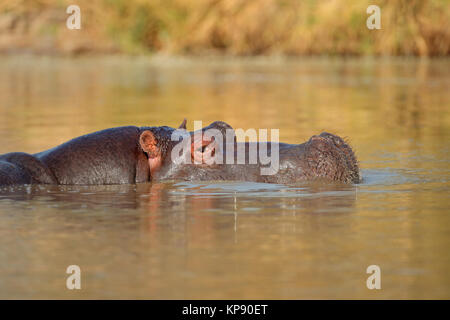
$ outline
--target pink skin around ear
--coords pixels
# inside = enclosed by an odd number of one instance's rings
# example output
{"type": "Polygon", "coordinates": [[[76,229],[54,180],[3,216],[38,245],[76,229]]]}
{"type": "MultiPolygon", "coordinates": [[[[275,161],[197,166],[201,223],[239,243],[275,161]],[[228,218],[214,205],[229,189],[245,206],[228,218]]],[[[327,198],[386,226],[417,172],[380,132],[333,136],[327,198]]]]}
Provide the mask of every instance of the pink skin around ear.
{"type": "Polygon", "coordinates": [[[149,158],[148,161],[150,169],[150,173],[153,177],[153,175],[161,166],[161,157],[157,157],[155,158],[149,158]]]}

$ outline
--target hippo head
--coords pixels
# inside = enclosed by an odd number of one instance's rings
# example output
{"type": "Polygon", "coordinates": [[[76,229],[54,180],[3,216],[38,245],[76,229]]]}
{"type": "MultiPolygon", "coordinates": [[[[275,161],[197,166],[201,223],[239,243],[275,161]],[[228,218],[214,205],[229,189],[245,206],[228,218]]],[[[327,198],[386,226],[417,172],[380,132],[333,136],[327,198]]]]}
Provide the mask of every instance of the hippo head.
{"type": "MultiPolygon", "coordinates": [[[[232,127],[227,123],[220,121],[216,121],[207,126],[195,131],[190,132],[186,130],[186,118],[177,129],[166,127],[156,127],[146,128],[140,133],[139,143],[143,151],[147,154],[151,177],[151,181],[170,179],[182,179],[183,170],[187,167],[194,168],[201,171],[204,166],[196,166],[212,162],[216,152],[219,148],[218,142],[211,133],[217,132],[219,136],[226,137],[228,132],[234,132],[232,127]]],[[[232,139],[236,139],[233,134],[232,139]]]]}

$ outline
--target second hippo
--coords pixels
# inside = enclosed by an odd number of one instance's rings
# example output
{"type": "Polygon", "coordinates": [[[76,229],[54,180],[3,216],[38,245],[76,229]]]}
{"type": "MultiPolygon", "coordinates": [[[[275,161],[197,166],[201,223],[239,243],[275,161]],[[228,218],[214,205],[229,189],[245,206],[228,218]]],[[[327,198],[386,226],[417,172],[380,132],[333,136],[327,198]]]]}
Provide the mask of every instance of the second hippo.
{"type": "MultiPolygon", "coordinates": [[[[226,139],[217,138],[217,133],[210,134],[210,130],[205,132],[199,140],[194,132],[188,133],[190,146],[183,148],[188,150],[188,157],[177,150],[169,155],[166,151],[165,156],[159,155],[158,147],[154,143],[151,132],[144,133],[141,137],[141,146],[145,152],[151,150],[154,161],[158,163],[158,168],[152,176],[153,180],[161,181],[168,180],[232,180],[251,181],[269,183],[294,183],[303,181],[320,180],[347,183],[360,183],[360,178],[358,162],[352,149],[346,141],[339,136],[325,132],[311,137],[307,142],[299,144],[290,144],[274,142],[236,142],[236,136],[228,135],[226,139]]],[[[174,148],[176,144],[172,144],[170,148],[174,148]]]]}

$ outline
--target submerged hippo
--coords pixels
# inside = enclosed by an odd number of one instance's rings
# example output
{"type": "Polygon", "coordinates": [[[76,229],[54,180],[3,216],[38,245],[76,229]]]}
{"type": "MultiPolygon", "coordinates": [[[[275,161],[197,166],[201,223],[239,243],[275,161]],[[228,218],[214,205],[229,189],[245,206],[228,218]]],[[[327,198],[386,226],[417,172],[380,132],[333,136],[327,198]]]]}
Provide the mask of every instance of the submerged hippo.
{"type": "Polygon", "coordinates": [[[12,153],[0,155],[0,185],[33,184],[56,184],[89,185],[138,183],[152,181],[177,180],[237,180],[276,183],[290,183],[307,180],[322,179],[347,183],[359,183],[359,170],[355,155],[347,143],[339,137],[328,133],[323,133],[302,144],[294,145],[279,143],[237,143],[234,135],[226,135],[234,130],[226,123],[218,121],[194,132],[186,132],[186,119],[178,129],[167,127],[121,127],[108,129],[79,137],[54,148],[36,154],[12,153]],[[245,161],[251,158],[251,151],[258,151],[265,149],[268,155],[277,155],[277,170],[269,174],[264,172],[267,161],[245,161]],[[187,154],[177,152],[183,137],[178,135],[174,138],[174,133],[184,132],[184,136],[193,137],[188,149],[188,156],[194,163],[179,160],[187,154]],[[238,150],[242,151],[246,159],[242,162],[224,163],[215,161],[221,156],[228,159],[238,158],[238,150]],[[227,137],[221,141],[217,139],[217,133],[227,137]],[[212,130],[216,135],[207,136],[212,130]]]}
{"type": "MultiPolygon", "coordinates": [[[[152,175],[153,181],[176,180],[231,180],[250,181],[270,183],[292,183],[313,180],[321,180],[348,183],[359,183],[360,179],[358,163],[355,155],[350,146],[341,137],[325,132],[311,137],[307,142],[300,144],[293,144],[266,142],[255,143],[243,142],[236,142],[236,136],[229,136],[220,141],[216,139],[214,134],[208,137],[208,131],[204,131],[200,141],[196,144],[195,139],[190,139],[191,146],[188,150],[192,161],[179,161],[187,156],[180,152],[172,152],[169,157],[166,149],[164,154],[159,151],[151,132],[145,132],[141,137],[140,143],[143,150],[150,153],[152,161],[157,164],[157,169],[152,175]],[[271,162],[274,158],[277,163],[274,171],[271,162]]],[[[220,121],[218,125],[223,129],[219,132],[233,130],[230,126],[220,121]]],[[[168,149],[173,149],[177,142],[173,142],[168,149]]],[[[187,135],[192,137],[196,134],[191,132],[187,135]]]]}
{"type": "MultiPolygon", "coordinates": [[[[145,133],[151,133],[158,146],[160,156],[165,157],[171,145],[171,135],[175,129],[170,127],[143,127],[127,126],[107,129],[78,137],[54,148],[35,154],[16,152],[0,155],[0,186],[24,184],[46,184],[81,185],[123,184],[147,182],[151,180],[152,173],[158,169],[159,163],[148,157],[149,151],[144,152],[139,143],[141,135],[145,133]]],[[[221,129],[221,123],[216,122],[202,129],[207,130],[213,128],[221,129]]],[[[186,124],[185,120],[179,128],[185,129],[186,124]]]]}

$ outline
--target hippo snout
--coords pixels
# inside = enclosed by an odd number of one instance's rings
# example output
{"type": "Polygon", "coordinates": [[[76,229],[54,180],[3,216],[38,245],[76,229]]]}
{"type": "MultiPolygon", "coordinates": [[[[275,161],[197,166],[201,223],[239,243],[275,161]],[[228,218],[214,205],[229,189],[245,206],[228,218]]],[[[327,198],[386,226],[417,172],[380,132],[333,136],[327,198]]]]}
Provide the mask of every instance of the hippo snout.
{"type": "Polygon", "coordinates": [[[328,178],[332,180],[350,183],[357,183],[360,181],[358,164],[354,152],[347,142],[339,136],[327,132],[323,132],[319,135],[315,135],[310,138],[306,144],[306,157],[310,171],[313,176],[328,178]]]}

